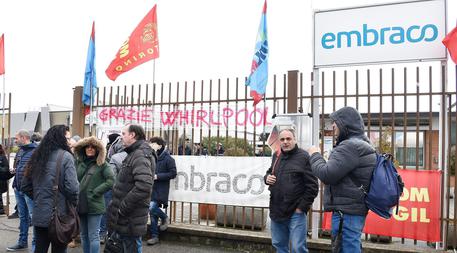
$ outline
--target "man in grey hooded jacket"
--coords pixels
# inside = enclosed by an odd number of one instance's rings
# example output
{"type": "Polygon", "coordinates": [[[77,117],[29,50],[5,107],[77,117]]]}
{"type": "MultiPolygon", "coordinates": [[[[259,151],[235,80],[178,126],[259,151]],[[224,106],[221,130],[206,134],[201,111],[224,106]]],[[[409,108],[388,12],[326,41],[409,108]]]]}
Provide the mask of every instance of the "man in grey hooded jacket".
{"type": "Polygon", "coordinates": [[[355,109],[351,107],[344,107],[329,115],[333,122],[333,126],[336,137],[336,145],[332,151],[327,162],[323,158],[318,147],[312,147],[307,150],[310,155],[310,163],[313,174],[321,180],[325,184],[324,197],[324,210],[333,212],[332,217],[332,243],[335,244],[336,239],[340,233],[339,244],[342,252],[356,253],[361,252],[361,235],[368,209],[365,204],[364,199],[364,189],[369,189],[371,176],[376,163],[376,157],[375,150],[371,144],[364,131],[364,122],[359,112],[355,109]]]}

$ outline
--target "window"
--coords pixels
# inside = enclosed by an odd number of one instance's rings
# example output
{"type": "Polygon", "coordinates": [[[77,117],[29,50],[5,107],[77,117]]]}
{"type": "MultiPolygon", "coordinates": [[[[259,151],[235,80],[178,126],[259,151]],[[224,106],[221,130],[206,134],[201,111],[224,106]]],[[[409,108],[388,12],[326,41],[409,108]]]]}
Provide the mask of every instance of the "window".
{"type": "Polygon", "coordinates": [[[417,166],[422,167],[424,166],[424,132],[419,130],[418,135],[418,142],[416,145],[416,132],[406,132],[406,148],[404,145],[404,132],[395,132],[395,158],[399,163],[400,166],[412,167],[416,167],[416,150],[418,157],[418,162],[417,166]]]}

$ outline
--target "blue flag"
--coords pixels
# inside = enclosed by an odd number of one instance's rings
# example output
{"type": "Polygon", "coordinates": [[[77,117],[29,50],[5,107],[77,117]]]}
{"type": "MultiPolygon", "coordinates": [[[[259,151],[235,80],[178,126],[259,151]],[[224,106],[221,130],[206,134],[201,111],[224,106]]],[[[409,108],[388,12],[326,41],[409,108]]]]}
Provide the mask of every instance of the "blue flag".
{"type": "Polygon", "coordinates": [[[250,86],[251,91],[250,92],[251,97],[253,97],[254,101],[254,106],[260,102],[265,94],[266,90],[266,86],[268,81],[268,50],[267,29],[266,16],[267,4],[266,0],[265,0],[263,9],[259,28],[256,41],[254,57],[253,58],[251,68],[251,72],[246,82],[246,86],[250,86]]]}
{"type": "Polygon", "coordinates": [[[97,86],[95,66],[95,27],[94,29],[95,22],[93,22],[92,30],[89,42],[85,71],[84,82],[82,101],[84,105],[88,105],[89,106],[93,104],[94,98],[95,93],[97,86]],[[92,96],[91,95],[91,86],[92,88],[92,96]]]}

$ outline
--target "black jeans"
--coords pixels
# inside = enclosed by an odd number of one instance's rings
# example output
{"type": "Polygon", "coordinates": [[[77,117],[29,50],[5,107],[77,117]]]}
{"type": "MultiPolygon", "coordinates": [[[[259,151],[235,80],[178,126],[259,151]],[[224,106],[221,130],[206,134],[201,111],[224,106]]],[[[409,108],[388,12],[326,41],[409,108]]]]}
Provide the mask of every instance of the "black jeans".
{"type": "Polygon", "coordinates": [[[51,244],[51,252],[54,253],[66,253],[67,251],[67,245],[62,245],[51,243],[48,235],[48,228],[42,227],[33,227],[35,228],[35,232],[36,244],[35,253],[47,253],[48,251],[49,245],[51,244]]]}

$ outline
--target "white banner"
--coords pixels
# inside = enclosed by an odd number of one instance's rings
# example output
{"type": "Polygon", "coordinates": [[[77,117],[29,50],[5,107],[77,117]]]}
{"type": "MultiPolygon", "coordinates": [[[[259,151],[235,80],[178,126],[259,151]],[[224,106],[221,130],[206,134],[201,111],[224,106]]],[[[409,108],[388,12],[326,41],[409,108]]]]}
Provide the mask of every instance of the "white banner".
{"type": "Polygon", "coordinates": [[[220,204],[240,206],[265,207],[269,207],[269,192],[267,187],[264,182],[263,176],[271,164],[271,157],[222,157],[188,156],[173,156],[176,162],[177,170],[177,177],[170,182],[170,193],[169,200],[176,201],[206,203],[220,204]]]}
{"type": "Polygon", "coordinates": [[[444,0],[429,0],[388,4],[315,12],[314,17],[314,67],[325,66],[404,61],[431,60],[446,59],[446,50],[441,41],[446,35],[446,8],[444,0]]]}

